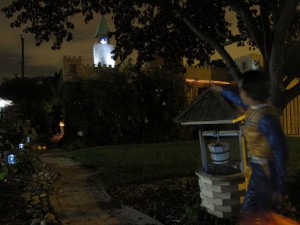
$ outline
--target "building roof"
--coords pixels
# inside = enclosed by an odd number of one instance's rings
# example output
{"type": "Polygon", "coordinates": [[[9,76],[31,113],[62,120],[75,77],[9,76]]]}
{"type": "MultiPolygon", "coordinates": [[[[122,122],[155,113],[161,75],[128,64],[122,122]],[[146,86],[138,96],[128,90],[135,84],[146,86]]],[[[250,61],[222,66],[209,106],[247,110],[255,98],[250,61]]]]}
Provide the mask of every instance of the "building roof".
{"type": "Polygon", "coordinates": [[[95,38],[99,39],[104,36],[107,36],[109,32],[110,32],[106,21],[104,16],[102,16],[96,32],[95,37],[95,38]]]}
{"type": "Polygon", "coordinates": [[[226,100],[221,94],[214,91],[210,89],[207,89],[200,94],[191,104],[174,119],[174,122],[179,123],[183,125],[205,125],[212,124],[232,124],[239,121],[243,119],[243,114],[244,114],[243,110],[239,108],[235,105],[226,100]]]}

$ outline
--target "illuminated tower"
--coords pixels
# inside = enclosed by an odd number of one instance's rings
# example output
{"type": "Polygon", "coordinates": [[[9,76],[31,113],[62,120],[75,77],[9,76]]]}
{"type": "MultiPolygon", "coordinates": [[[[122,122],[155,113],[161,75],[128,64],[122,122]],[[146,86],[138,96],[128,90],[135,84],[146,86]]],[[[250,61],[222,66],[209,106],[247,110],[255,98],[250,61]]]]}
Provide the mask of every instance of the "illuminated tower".
{"type": "Polygon", "coordinates": [[[109,45],[109,40],[108,36],[109,30],[108,26],[104,17],[102,17],[96,33],[95,37],[97,40],[93,47],[94,64],[96,68],[98,65],[105,66],[103,65],[108,66],[114,67],[115,65],[115,60],[112,59],[113,56],[112,51],[114,50],[114,46],[110,44],[109,45]]]}

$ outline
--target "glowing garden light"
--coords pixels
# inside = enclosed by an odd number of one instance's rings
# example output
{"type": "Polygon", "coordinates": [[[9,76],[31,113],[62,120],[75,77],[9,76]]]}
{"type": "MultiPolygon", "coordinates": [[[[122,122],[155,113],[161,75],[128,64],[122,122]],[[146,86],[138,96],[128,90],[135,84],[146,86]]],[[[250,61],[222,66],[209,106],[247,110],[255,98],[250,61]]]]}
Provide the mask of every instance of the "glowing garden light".
{"type": "Polygon", "coordinates": [[[0,108],[4,108],[4,107],[13,105],[12,101],[11,100],[7,100],[0,98],[0,108]]]}
{"type": "Polygon", "coordinates": [[[25,137],[25,143],[28,144],[30,143],[30,137],[25,137]]]}
{"type": "Polygon", "coordinates": [[[64,133],[64,127],[65,125],[63,121],[60,121],[59,123],[60,131],[60,135],[62,135],[63,137],[64,133]]]}
{"type": "Polygon", "coordinates": [[[13,104],[14,103],[10,100],[7,100],[0,98],[0,115],[1,119],[0,117],[1,121],[0,120],[1,124],[1,127],[3,127],[3,108],[5,108],[7,106],[12,106],[13,104]]]}
{"type": "Polygon", "coordinates": [[[15,154],[11,153],[7,155],[7,163],[10,165],[15,165],[17,162],[17,158],[15,154]]]}
{"type": "Polygon", "coordinates": [[[23,150],[24,148],[24,144],[23,143],[19,143],[19,147],[18,145],[19,149],[19,150],[23,150]]]}

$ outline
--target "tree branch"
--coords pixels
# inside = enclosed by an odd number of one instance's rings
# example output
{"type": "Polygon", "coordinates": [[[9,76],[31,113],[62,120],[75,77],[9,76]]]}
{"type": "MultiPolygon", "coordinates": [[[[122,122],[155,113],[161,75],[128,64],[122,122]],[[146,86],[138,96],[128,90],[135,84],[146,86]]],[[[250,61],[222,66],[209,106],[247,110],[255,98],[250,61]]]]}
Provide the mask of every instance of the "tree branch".
{"type": "Polygon", "coordinates": [[[219,36],[228,40],[229,41],[227,41],[223,43],[221,43],[221,46],[227,46],[236,42],[239,41],[247,39],[250,36],[246,33],[240,34],[239,35],[231,36],[221,32],[216,28],[215,29],[216,31],[219,36]]]}
{"type": "Polygon", "coordinates": [[[218,35],[226,39],[227,39],[231,40],[233,36],[231,36],[221,32],[216,26],[215,29],[218,35]]]}
{"type": "Polygon", "coordinates": [[[295,76],[287,75],[286,74],[285,80],[284,78],[281,84],[284,89],[285,91],[287,87],[296,77],[295,76]]]}
{"type": "Polygon", "coordinates": [[[277,5],[273,2],[275,1],[265,0],[269,3],[266,4],[269,4],[272,14],[273,19],[274,21],[278,21],[279,16],[280,14],[280,10],[278,6],[277,8],[277,5]]]}
{"type": "Polygon", "coordinates": [[[221,44],[211,37],[205,34],[200,31],[195,26],[191,21],[184,17],[178,12],[176,10],[172,10],[175,15],[176,15],[183,20],[183,21],[197,36],[198,37],[209,44],[212,45],[221,56],[227,64],[233,77],[236,80],[234,81],[239,81],[240,77],[240,72],[232,58],[228,53],[223,47],[221,44]]]}
{"type": "Polygon", "coordinates": [[[221,42],[221,46],[225,46],[223,47],[230,45],[234,43],[242,40],[246,40],[249,36],[247,33],[243,33],[243,34],[233,36],[230,40],[229,38],[229,41],[222,43],[221,42]]]}
{"type": "Polygon", "coordinates": [[[285,39],[285,35],[296,12],[297,5],[299,4],[300,0],[288,0],[290,1],[285,1],[285,3],[281,11],[280,16],[277,23],[276,28],[274,32],[273,46],[279,46],[279,47],[275,49],[276,51],[273,49],[272,54],[276,54],[283,53],[284,48],[283,47],[285,39]]]}
{"type": "Polygon", "coordinates": [[[284,92],[282,104],[282,109],[284,109],[289,102],[296,96],[300,95],[300,82],[298,82],[294,87],[284,92]]]}
{"type": "Polygon", "coordinates": [[[272,85],[271,85],[273,89],[272,88],[271,92],[273,96],[277,91],[278,86],[282,79],[283,74],[282,69],[283,71],[283,57],[285,41],[287,31],[294,16],[297,10],[297,4],[298,6],[300,0],[288,0],[290,1],[285,1],[281,11],[280,16],[277,23],[275,28],[273,37],[272,50],[270,58],[270,72],[272,85]]]}
{"type": "Polygon", "coordinates": [[[245,3],[244,1],[238,0],[233,0],[229,3],[232,8],[241,18],[246,26],[251,37],[262,54],[264,57],[263,39],[261,33],[258,28],[256,24],[256,22],[252,15],[252,14],[249,8],[245,3]]]}
{"type": "Polygon", "coordinates": [[[268,4],[270,4],[268,0],[262,0],[261,5],[261,17],[263,29],[263,42],[264,46],[265,58],[264,60],[266,65],[270,64],[269,63],[271,52],[271,41],[269,40],[272,40],[271,28],[270,28],[271,26],[269,18],[269,9],[268,4]]]}

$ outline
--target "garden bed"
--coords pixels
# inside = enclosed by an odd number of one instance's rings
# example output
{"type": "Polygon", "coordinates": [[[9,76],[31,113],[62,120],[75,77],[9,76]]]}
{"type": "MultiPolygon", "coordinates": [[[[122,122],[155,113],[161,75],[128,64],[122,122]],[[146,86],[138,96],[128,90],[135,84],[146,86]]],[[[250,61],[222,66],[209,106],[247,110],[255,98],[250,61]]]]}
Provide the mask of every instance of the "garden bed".
{"type": "Polygon", "coordinates": [[[0,205],[0,224],[5,225],[19,225],[30,224],[33,216],[26,212],[25,208],[26,204],[23,198],[19,197],[23,194],[23,191],[29,181],[22,179],[16,179],[10,180],[0,181],[0,200],[1,198],[0,205]]]}
{"type": "Polygon", "coordinates": [[[114,198],[120,201],[124,204],[140,211],[156,219],[166,225],[211,225],[209,224],[218,225],[234,225],[236,221],[217,218],[208,214],[204,209],[200,207],[201,203],[199,192],[198,180],[196,176],[194,177],[189,177],[169,179],[138,185],[132,185],[120,187],[111,187],[107,189],[108,193],[114,198]]]}

